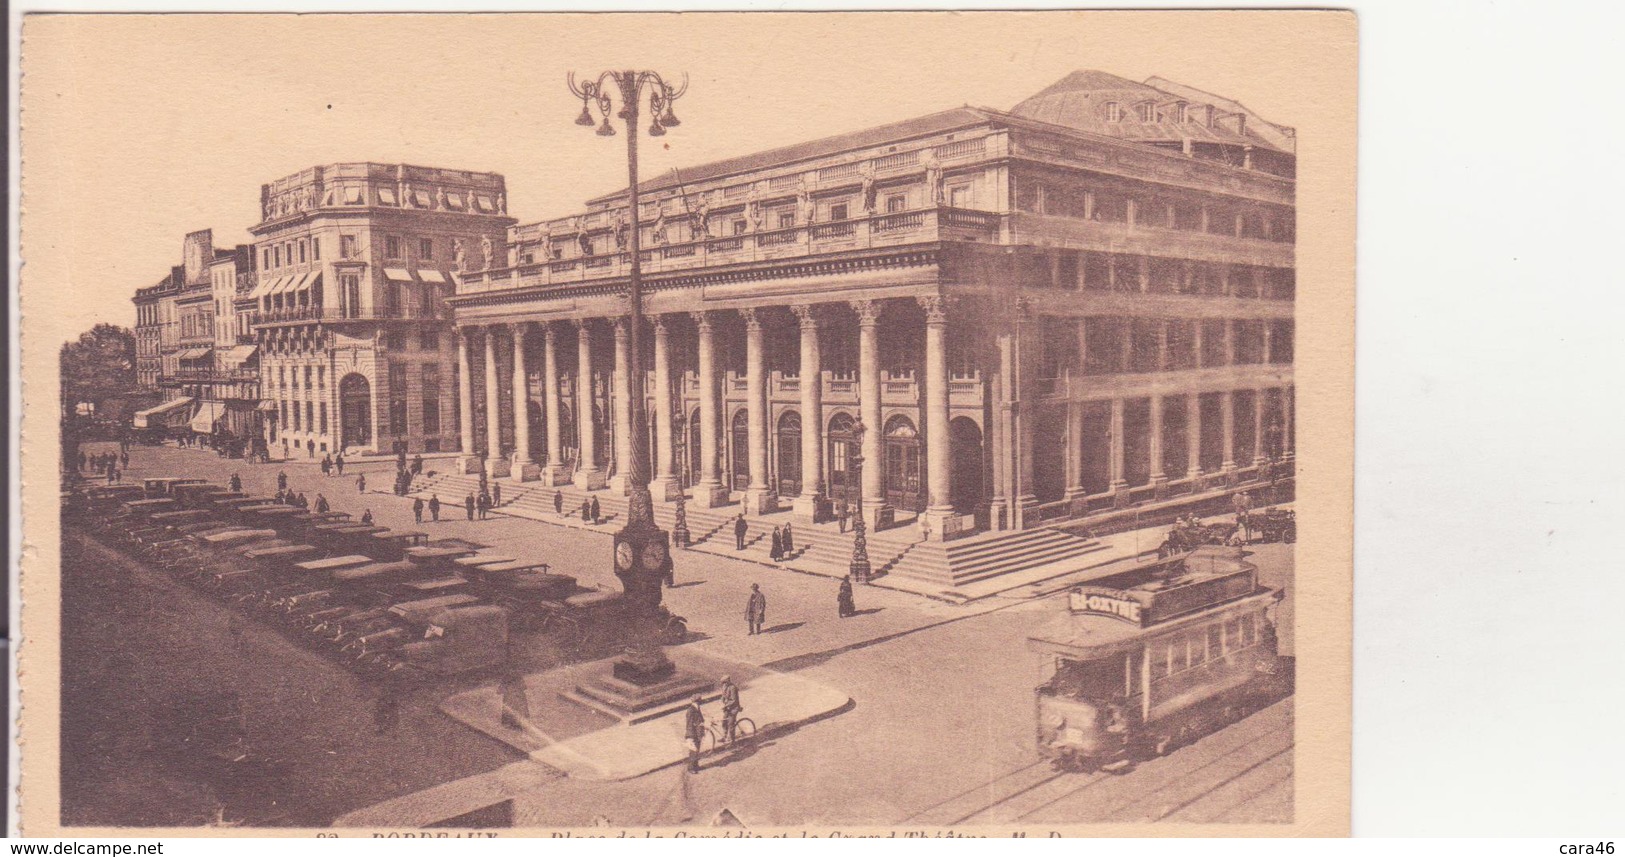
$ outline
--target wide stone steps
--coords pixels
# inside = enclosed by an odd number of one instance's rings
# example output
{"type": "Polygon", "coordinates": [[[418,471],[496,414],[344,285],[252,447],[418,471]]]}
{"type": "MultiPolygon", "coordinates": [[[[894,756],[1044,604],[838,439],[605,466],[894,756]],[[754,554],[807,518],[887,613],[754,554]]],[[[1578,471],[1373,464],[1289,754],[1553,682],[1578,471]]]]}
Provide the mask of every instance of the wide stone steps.
{"type": "Polygon", "coordinates": [[[889,569],[889,573],[949,588],[956,587],[993,577],[1075,559],[1104,548],[1099,542],[1044,528],[1003,533],[959,542],[918,544],[889,569]]]}

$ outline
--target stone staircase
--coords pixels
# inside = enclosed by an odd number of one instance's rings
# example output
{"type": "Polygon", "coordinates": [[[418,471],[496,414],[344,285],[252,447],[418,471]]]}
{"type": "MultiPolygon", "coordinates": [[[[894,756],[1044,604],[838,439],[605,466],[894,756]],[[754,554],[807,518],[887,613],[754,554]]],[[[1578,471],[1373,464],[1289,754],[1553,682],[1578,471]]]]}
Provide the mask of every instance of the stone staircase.
{"type": "Polygon", "coordinates": [[[1105,548],[1099,541],[1083,538],[1047,528],[995,533],[947,542],[919,542],[887,569],[887,573],[950,589],[998,576],[1070,561],[1105,548]]]}

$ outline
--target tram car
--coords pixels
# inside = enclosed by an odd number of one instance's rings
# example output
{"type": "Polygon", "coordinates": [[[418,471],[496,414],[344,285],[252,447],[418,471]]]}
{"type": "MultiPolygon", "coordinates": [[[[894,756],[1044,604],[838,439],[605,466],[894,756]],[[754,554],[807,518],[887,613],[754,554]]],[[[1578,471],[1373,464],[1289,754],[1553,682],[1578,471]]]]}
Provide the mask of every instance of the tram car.
{"type": "Polygon", "coordinates": [[[1273,613],[1284,593],[1258,584],[1256,566],[1241,559],[1237,548],[1204,546],[1182,556],[1151,563],[1077,587],[1068,594],[1068,614],[1052,627],[1028,639],[1029,649],[1043,655],[1046,680],[1036,688],[1037,743],[1040,753],[1066,768],[1120,772],[1232,723],[1289,693],[1291,676],[1277,655],[1273,613]]]}

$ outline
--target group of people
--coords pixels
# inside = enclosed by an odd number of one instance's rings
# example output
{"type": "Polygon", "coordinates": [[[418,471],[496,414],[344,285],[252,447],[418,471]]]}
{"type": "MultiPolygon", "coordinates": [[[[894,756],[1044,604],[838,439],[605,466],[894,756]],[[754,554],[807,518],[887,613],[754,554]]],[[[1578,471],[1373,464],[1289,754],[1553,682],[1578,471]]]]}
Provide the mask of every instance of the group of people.
{"type": "MultiPolygon", "coordinates": [[[[487,520],[490,510],[500,505],[501,492],[500,484],[491,483],[489,491],[483,488],[476,494],[472,491],[465,496],[464,504],[469,520],[487,520]]],[[[437,497],[431,495],[431,503],[437,507],[437,497]]]]}
{"type": "Polygon", "coordinates": [[[128,469],[129,456],[127,451],[121,449],[120,453],[110,452],[92,454],[88,455],[82,451],[77,455],[77,463],[80,471],[87,471],[104,476],[111,483],[120,482],[122,469],[128,469]]]}
{"type": "Polygon", "coordinates": [[[326,454],[320,463],[320,467],[324,477],[328,477],[336,475],[342,477],[344,473],[345,461],[342,451],[336,458],[330,454],[326,454]]]}
{"type": "MultiPolygon", "coordinates": [[[[769,555],[772,561],[779,562],[792,556],[795,552],[795,538],[792,524],[788,522],[782,525],[774,527],[770,538],[769,555]]],[[[742,512],[736,516],[733,526],[737,551],[747,548],[749,525],[745,515],[742,512]]]]}
{"type": "MultiPolygon", "coordinates": [[[[706,733],[706,722],[703,710],[704,695],[695,694],[685,712],[685,737],[692,746],[688,768],[689,772],[698,772],[700,758],[706,733]]],[[[738,733],[739,718],[743,710],[738,686],[733,683],[730,676],[724,676],[720,679],[721,687],[719,698],[723,714],[721,727],[725,740],[730,743],[734,741],[738,733]]]]}

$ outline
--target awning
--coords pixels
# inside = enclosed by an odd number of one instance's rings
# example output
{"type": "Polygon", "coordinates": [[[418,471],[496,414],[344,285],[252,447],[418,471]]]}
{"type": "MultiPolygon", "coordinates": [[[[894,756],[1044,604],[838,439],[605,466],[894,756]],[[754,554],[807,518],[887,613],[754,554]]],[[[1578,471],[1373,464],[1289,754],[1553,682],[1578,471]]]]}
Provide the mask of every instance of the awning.
{"type": "Polygon", "coordinates": [[[384,271],[386,278],[392,281],[411,283],[415,282],[408,270],[399,268],[385,268],[384,271]]]}
{"type": "Polygon", "coordinates": [[[250,296],[257,299],[271,294],[275,292],[278,285],[286,278],[284,277],[272,277],[267,275],[262,277],[259,284],[253,291],[250,296]]]}
{"type": "Polygon", "coordinates": [[[218,351],[219,356],[224,364],[232,368],[238,367],[257,355],[257,345],[236,345],[218,351]]]}
{"type": "Polygon", "coordinates": [[[417,269],[418,276],[424,283],[448,284],[448,280],[442,272],[432,269],[417,269]]]}
{"type": "Polygon", "coordinates": [[[304,275],[290,275],[278,279],[269,294],[281,294],[293,291],[298,283],[304,275]]]}
{"type": "Polygon", "coordinates": [[[175,354],[177,360],[198,360],[209,356],[213,348],[203,347],[201,348],[194,348],[182,349],[175,354]]]}
{"type": "Polygon", "coordinates": [[[275,413],[279,411],[278,401],[273,400],[261,400],[257,407],[259,411],[275,413]]]}
{"type": "Polygon", "coordinates": [[[212,433],[216,422],[225,411],[225,403],[217,401],[203,401],[192,419],[190,425],[193,431],[203,433],[212,433]]]}
{"type": "Polygon", "coordinates": [[[159,419],[157,425],[165,424],[162,418],[189,406],[193,403],[194,399],[188,396],[168,401],[154,407],[138,411],[134,414],[133,425],[137,428],[145,428],[152,427],[151,422],[155,417],[159,419]]]}

